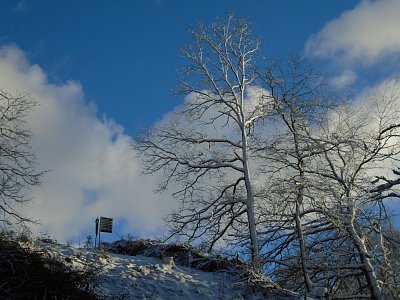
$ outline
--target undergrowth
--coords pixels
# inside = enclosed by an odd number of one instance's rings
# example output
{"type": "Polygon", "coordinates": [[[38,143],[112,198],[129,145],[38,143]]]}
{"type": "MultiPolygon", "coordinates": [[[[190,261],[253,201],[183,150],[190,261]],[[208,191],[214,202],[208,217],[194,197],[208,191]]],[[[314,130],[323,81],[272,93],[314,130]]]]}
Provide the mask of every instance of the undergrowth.
{"type": "Polygon", "coordinates": [[[17,236],[7,233],[0,233],[0,299],[10,300],[15,299],[98,299],[89,284],[94,275],[92,271],[78,271],[68,268],[64,263],[49,255],[44,250],[36,250],[32,247],[27,247],[31,240],[26,236],[17,236]]]}

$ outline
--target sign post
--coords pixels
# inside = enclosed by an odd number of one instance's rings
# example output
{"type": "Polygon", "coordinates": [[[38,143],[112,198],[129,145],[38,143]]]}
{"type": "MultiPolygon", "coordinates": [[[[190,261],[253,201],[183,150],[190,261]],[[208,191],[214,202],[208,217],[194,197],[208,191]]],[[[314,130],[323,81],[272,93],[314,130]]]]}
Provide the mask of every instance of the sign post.
{"type": "Polygon", "coordinates": [[[98,235],[98,246],[100,249],[101,244],[101,240],[100,235],[101,232],[112,233],[112,231],[113,219],[111,218],[104,217],[100,217],[100,220],[98,217],[96,220],[96,241],[97,239],[97,233],[98,235]]]}
{"type": "Polygon", "coordinates": [[[95,223],[95,236],[96,234],[95,241],[95,249],[97,245],[97,237],[99,233],[99,218],[96,218],[95,223]]]}

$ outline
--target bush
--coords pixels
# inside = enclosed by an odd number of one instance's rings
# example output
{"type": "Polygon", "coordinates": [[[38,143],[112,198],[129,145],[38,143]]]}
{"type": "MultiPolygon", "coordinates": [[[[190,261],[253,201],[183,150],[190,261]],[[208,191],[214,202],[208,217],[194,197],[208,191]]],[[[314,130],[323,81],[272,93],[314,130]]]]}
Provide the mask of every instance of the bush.
{"type": "Polygon", "coordinates": [[[5,235],[0,235],[0,299],[98,299],[89,285],[89,281],[93,278],[93,272],[89,271],[82,272],[72,270],[59,261],[40,251],[22,247],[18,241],[5,235]]]}

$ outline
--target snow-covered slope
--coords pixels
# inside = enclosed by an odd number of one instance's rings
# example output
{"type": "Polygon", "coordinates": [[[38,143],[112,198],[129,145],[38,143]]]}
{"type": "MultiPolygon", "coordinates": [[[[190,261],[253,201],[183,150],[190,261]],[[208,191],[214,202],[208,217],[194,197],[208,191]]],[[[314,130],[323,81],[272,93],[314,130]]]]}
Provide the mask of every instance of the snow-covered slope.
{"type": "Polygon", "coordinates": [[[96,276],[93,282],[96,293],[109,299],[224,299],[297,299],[274,292],[269,295],[256,294],[242,286],[234,286],[234,280],[231,274],[224,272],[206,272],[193,268],[176,265],[170,258],[162,259],[139,255],[133,256],[113,253],[106,251],[97,251],[71,247],[54,243],[37,242],[34,246],[45,250],[52,256],[58,257],[73,268],[79,270],[95,269],[96,276]]]}

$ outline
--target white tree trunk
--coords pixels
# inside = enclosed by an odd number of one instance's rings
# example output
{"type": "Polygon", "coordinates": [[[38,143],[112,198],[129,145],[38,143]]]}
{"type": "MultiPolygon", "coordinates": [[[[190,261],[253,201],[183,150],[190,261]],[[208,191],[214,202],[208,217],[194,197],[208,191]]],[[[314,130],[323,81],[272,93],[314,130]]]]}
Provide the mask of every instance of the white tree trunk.
{"type": "Polygon", "coordinates": [[[363,267],[365,277],[371,292],[371,299],[376,300],[382,300],[382,293],[378,283],[377,277],[369,256],[367,247],[363,238],[360,237],[356,230],[354,222],[355,217],[354,214],[354,207],[351,222],[349,222],[349,226],[348,230],[351,238],[355,246],[359,252],[359,256],[363,267]]]}
{"type": "Polygon", "coordinates": [[[240,94],[239,103],[240,126],[242,142],[242,149],[243,171],[247,195],[246,196],[246,203],[248,222],[249,231],[250,237],[250,243],[252,259],[252,263],[254,270],[261,272],[262,268],[260,260],[258,234],[256,228],[256,222],[254,202],[254,196],[252,183],[250,174],[249,163],[249,157],[248,153],[249,149],[247,132],[246,123],[246,115],[244,107],[245,94],[245,90],[247,85],[246,72],[246,55],[243,55],[240,62],[241,64],[241,75],[240,94]]]}
{"type": "Polygon", "coordinates": [[[252,263],[255,270],[261,271],[261,267],[259,251],[258,235],[256,229],[256,224],[254,204],[254,198],[250,175],[248,156],[248,148],[247,137],[246,132],[244,127],[242,131],[243,163],[243,167],[244,173],[245,183],[247,194],[246,204],[247,210],[248,223],[250,238],[251,247],[252,263]]]}
{"type": "Polygon", "coordinates": [[[296,207],[295,220],[299,243],[300,248],[301,262],[302,271],[307,292],[309,293],[312,292],[313,288],[313,284],[311,280],[308,272],[307,261],[307,257],[305,243],[304,236],[301,224],[300,215],[300,205],[302,201],[303,196],[302,193],[302,189],[304,188],[301,188],[298,197],[298,199],[296,199],[296,207]]]}

